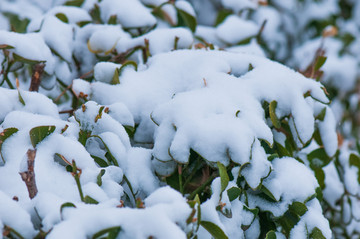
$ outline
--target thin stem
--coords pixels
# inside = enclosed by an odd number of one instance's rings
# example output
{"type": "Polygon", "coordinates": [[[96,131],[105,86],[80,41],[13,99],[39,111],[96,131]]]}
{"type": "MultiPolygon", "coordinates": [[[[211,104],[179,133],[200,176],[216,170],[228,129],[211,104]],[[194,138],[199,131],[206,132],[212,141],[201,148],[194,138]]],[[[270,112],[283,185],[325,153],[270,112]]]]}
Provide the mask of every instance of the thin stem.
{"type": "Polygon", "coordinates": [[[178,165],[178,175],[179,185],[180,191],[183,195],[184,193],[183,183],[182,176],[182,165],[178,165]]]}

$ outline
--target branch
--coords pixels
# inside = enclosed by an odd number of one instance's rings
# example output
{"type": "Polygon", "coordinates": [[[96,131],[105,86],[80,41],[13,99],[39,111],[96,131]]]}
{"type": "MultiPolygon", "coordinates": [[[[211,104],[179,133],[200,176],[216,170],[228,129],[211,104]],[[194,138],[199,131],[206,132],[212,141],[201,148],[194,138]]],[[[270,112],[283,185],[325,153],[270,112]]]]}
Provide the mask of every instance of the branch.
{"type": "Polygon", "coordinates": [[[20,172],[19,174],[20,174],[22,179],[25,183],[28,190],[30,199],[34,198],[38,192],[35,180],[34,166],[34,162],[36,154],[36,149],[34,150],[29,149],[27,152],[27,158],[28,170],[24,172],[20,172]]]}
{"type": "Polygon", "coordinates": [[[32,75],[31,82],[30,86],[29,91],[36,91],[36,93],[39,89],[39,88],[41,81],[41,77],[44,71],[45,64],[41,63],[40,64],[36,64],[33,69],[33,73],[32,75]]]}

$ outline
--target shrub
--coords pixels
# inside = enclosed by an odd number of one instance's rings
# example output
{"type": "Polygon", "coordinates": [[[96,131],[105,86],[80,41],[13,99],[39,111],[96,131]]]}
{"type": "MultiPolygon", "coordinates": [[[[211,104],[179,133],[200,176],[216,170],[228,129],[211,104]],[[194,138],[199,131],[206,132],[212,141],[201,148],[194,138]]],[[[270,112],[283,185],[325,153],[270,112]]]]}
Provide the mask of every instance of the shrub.
{"type": "Polygon", "coordinates": [[[351,28],[359,15],[349,10],[351,3],[346,1],[290,1],[287,5],[278,1],[216,1],[212,2],[149,0],[118,1],[114,0],[83,0],[43,2],[35,0],[23,1],[1,1],[0,32],[0,154],[0,227],[5,238],[270,238],[348,238],[358,235],[360,148],[354,133],[358,126],[351,117],[358,103],[348,98],[356,84],[358,58],[352,51],[359,32],[351,28]],[[349,27],[337,33],[337,28],[328,24],[338,23],[349,27]],[[278,61],[299,69],[297,73],[278,61]],[[336,129],[339,120],[348,124],[336,129]],[[337,64],[344,64],[351,69],[345,70],[337,64]],[[309,8],[319,9],[305,15],[309,8]],[[346,79],[345,83],[337,81],[340,76],[346,79]],[[292,10],[297,3],[300,11],[292,10]]]}

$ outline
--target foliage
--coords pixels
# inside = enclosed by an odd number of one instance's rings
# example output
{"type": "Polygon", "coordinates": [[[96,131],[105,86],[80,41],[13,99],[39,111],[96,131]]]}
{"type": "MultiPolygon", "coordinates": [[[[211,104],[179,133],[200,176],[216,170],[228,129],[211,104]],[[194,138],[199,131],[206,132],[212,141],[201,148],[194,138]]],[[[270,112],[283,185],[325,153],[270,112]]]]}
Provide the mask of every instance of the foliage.
{"type": "Polygon", "coordinates": [[[0,151],[0,225],[4,238],[275,238],[351,238],[359,236],[360,158],[358,110],[358,77],[359,51],[356,47],[359,41],[360,2],[350,0],[318,1],[303,0],[281,1],[219,1],[149,0],[117,1],[56,0],[39,7],[38,1],[5,0],[0,3],[0,151]],[[34,152],[34,182],[24,183],[19,175],[28,171],[27,150],[34,152]],[[30,188],[34,189],[36,196],[29,198],[30,188]],[[11,215],[19,215],[15,221],[11,215]]]}

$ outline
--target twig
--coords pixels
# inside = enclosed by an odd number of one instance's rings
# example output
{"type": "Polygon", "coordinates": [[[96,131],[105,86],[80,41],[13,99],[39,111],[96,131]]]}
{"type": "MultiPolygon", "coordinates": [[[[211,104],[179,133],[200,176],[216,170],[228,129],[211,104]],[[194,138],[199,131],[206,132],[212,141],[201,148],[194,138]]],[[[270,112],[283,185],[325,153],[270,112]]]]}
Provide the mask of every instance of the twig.
{"type": "Polygon", "coordinates": [[[60,111],[59,114],[74,114],[72,113],[76,110],[74,109],[70,109],[72,110],[68,110],[60,111]]]}
{"type": "Polygon", "coordinates": [[[34,162],[36,154],[36,148],[35,150],[29,149],[27,152],[27,158],[28,170],[24,172],[20,172],[19,174],[20,174],[22,179],[25,183],[28,190],[29,195],[30,199],[34,198],[38,192],[35,179],[34,164],[34,162]]]}
{"type": "Polygon", "coordinates": [[[36,91],[36,93],[39,89],[39,88],[41,81],[41,77],[44,71],[45,64],[41,63],[40,64],[36,64],[33,69],[33,73],[32,75],[31,82],[30,86],[29,91],[36,91]]]}
{"type": "Polygon", "coordinates": [[[66,92],[68,90],[72,87],[72,84],[71,84],[65,88],[61,93],[54,101],[54,103],[58,102],[60,99],[66,92]]]}

